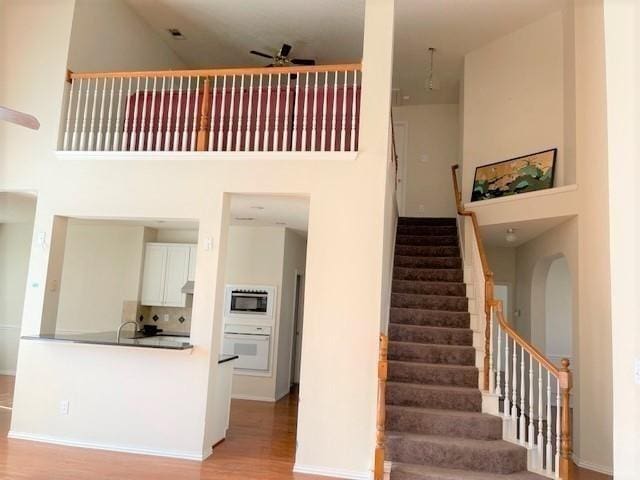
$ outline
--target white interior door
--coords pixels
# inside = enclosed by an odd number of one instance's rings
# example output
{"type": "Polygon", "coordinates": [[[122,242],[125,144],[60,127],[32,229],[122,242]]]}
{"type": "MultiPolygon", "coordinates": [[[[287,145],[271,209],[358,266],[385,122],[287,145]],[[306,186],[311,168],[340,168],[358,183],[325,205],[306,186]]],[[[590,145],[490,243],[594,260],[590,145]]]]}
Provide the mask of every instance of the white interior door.
{"type": "Polygon", "coordinates": [[[396,191],[399,216],[406,216],[406,175],[408,127],[407,122],[394,122],[394,136],[396,149],[396,153],[398,158],[397,187],[397,191],[396,191]]]}

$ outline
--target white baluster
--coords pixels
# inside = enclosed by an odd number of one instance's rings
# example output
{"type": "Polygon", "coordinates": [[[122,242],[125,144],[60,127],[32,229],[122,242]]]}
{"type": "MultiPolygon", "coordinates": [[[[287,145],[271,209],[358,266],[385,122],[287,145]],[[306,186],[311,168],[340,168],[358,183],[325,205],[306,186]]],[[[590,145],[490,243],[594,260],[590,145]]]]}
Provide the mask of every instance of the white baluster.
{"type": "Polygon", "coordinates": [[[100,111],[99,116],[98,129],[96,139],[96,150],[99,151],[103,150],[103,137],[104,113],[104,109],[106,94],[106,90],[107,80],[105,77],[103,80],[103,87],[102,91],[100,111]]]}
{"type": "Polygon", "coordinates": [[[546,439],[545,470],[550,477],[553,473],[552,452],[552,430],[551,425],[552,421],[551,406],[551,376],[549,371],[547,371],[547,405],[546,412],[547,428],[546,439]]]}
{"type": "Polygon", "coordinates": [[[199,84],[200,79],[199,75],[196,79],[196,91],[193,112],[192,130],[190,146],[190,151],[196,151],[197,130],[198,126],[199,100],[199,84]]]}
{"type": "Polygon", "coordinates": [[[220,115],[219,121],[218,140],[218,145],[217,150],[222,152],[223,148],[223,128],[225,108],[226,94],[226,81],[227,83],[226,75],[224,75],[223,78],[222,94],[221,98],[220,115]]]}
{"type": "Polygon", "coordinates": [[[269,151],[269,127],[270,113],[272,81],[272,76],[270,73],[268,76],[268,85],[266,109],[265,113],[264,134],[263,147],[263,151],[269,151]]]}
{"type": "Polygon", "coordinates": [[[145,77],[144,95],[141,124],[140,131],[139,140],[137,149],[141,151],[144,149],[145,141],[147,136],[145,131],[146,123],[146,116],[148,96],[148,88],[149,76],[145,77]]]}
{"type": "Polygon", "coordinates": [[[140,77],[137,77],[137,84],[136,89],[134,110],[133,119],[133,123],[131,135],[131,146],[130,150],[137,150],[137,141],[136,143],[138,133],[137,130],[138,111],[139,107],[140,81],[140,77]]]}
{"type": "MultiPolygon", "coordinates": [[[[120,78],[119,92],[118,97],[118,104],[116,118],[116,122],[114,126],[114,143],[113,150],[117,150],[121,148],[120,140],[123,138],[124,133],[126,129],[121,123],[121,113],[122,103],[123,87],[125,80],[124,78],[120,78]]],[[[121,141],[124,143],[124,140],[121,141]]]]}
{"type": "Polygon", "coordinates": [[[78,150],[78,143],[79,123],[80,107],[82,95],[82,91],[83,79],[81,78],[79,83],[77,99],[76,106],[75,121],[74,128],[72,136],[72,141],[71,150],[78,150]]]}
{"type": "Polygon", "coordinates": [[[286,98],[285,101],[284,120],[282,149],[286,151],[290,150],[288,141],[289,125],[289,119],[290,115],[289,108],[290,100],[291,80],[291,76],[289,73],[287,76],[286,98]]]}
{"type": "Polygon", "coordinates": [[[115,87],[115,77],[112,77],[111,82],[110,95],[108,112],[107,117],[107,125],[105,137],[105,150],[109,151],[112,149],[111,142],[112,137],[111,136],[112,120],[113,102],[115,87]]]}
{"type": "Polygon", "coordinates": [[[168,110],[165,137],[165,141],[164,150],[169,151],[171,147],[171,140],[172,128],[171,124],[173,109],[174,88],[175,78],[173,75],[171,78],[171,82],[169,94],[169,106],[168,110]]]}
{"type": "Polygon", "coordinates": [[[231,152],[233,143],[233,126],[235,103],[236,79],[236,75],[233,75],[232,78],[231,95],[230,102],[230,112],[228,124],[227,140],[226,145],[226,150],[231,152]]]}
{"type": "Polygon", "coordinates": [[[175,126],[173,140],[173,151],[178,151],[179,147],[180,135],[180,126],[182,107],[183,83],[184,76],[180,76],[177,105],[176,109],[175,126]]]}
{"type": "Polygon", "coordinates": [[[63,141],[62,150],[69,150],[68,144],[70,131],[69,132],[70,126],[70,121],[72,108],[74,87],[75,83],[74,79],[71,79],[71,83],[70,83],[68,103],[67,110],[67,114],[65,130],[63,141]]]}
{"type": "MultiPolygon", "coordinates": [[[[154,76],[152,91],[152,100],[150,108],[150,118],[148,130],[146,150],[151,152],[153,149],[154,132],[153,132],[155,116],[155,108],[157,88],[157,81],[158,77],[154,76]]],[[[156,127],[156,132],[159,131],[159,127],[156,127]]]]}
{"type": "Polygon", "coordinates": [[[357,100],[357,81],[358,71],[354,69],[353,76],[353,90],[352,97],[351,127],[350,151],[355,151],[356,143],[356,122],[357,100]]]}
{"type": "Polygon", "coordinates": [[[318,85],[318,71],[315,72],[315,77],[313,93],[314,96],[313,101],[313,115],[312,119],[311,140],[311,151],[315,151],[316,149],[317,120],[317,107],[318,85]]]}
{"type": "Polygon", "coordinates": [[[338,74],[337,70],[334,74],[333,102],[332,117],[331,145],[330,151],[335,151],[335,144],[337,121],[337,103],[338,81],[338,74]]]}
{"type": "Polygon", "coordinates": [[[510,380],[509,355],[509,336],[505,331],[505,357],[504,355],[505,363],[505,384],[504,407],[504,411],[503,413],[505,417],[510,417],[511,413],[511,407],[510,386],[511,378],[510,380]]]}
{"type": "Polygon", "coordinates": [[[254,78],[253,73],[250,77],[250,81],[248,93],[247,121],[247,125],[245,135],[245,142],[243,148],[244,151],[250,151],[252,143],[251,142],[251,122],[253,102],[254,88],[253,90],[254,78]]]}
{"type": "Polygon", "coordinates": [[[329,72],[324,72],[324,80],[323,103],[322,119],[321,134],[321,150],[326,151],[327,149],[326,141],[327,139],[326,133],[327,111],[328,87],[328,80],[329,72]]]}
{"type": "Polygon", "coordinates": [[[348,80],[347,82],[348,72],[345,70],[344,75],[343,99],[342,112],[341,137],[341,145],[340,150],[345,152],[346,140],[346,122],[347,114],[346,110],[347,104],[347,90],[348,80]]]}
{"type": "Polygon", "coordinates": [[[502,396],[502,346],[502,333],[501,328],[499,322],[496,322],[497,334],[497,365],[496,380],[495,393],[498,397],[502,396]]]}
{"type": "Polygon", "coordinates": [[[217,75],[214,78],[214,84],[212,92],[212,106],[210,118],[210,127],[208,147],[208,151],[212,151],[214,146],[214,131],[215,133],[214,124],[215,120],[217,116],[216,110],[217,102],[217,75]]]}
{"type": "Polygon", "coordinates": [[[260,123],[261,109],[262,95],[263,75],[259,74],[258,96],[257,100],[256,127],[254,137],[254,146],[253,150],[257,152],[260,148],[260,137],[261,139],[260,130],[260,123]]]}
{"type": "Polygon", "coordinates": [[[274,144],[273,151],[280,151],[279,144],[280,140],[279,139],[279,132],[280,110],[281,83],[281,74],[278,74],[277,80],[276,101],[275,110],[274,137],[274,144]]]}
{"type": "Polygon", "coordinates": [[[188,119],[190,114],[191,88],[191,81],[192,77],[189,75],[187,82],[187,90],[186,94],[187,98],[185,107],[183,125],[182,134],[181,151],[186,151],[188,143],[188,131],[189,133],[188,124],[188,119]]]}
{"type": "Polygon", "coordinates": [[[489,343],[489,392],[495,392],[495,378],[494,355],[494,345],[493,334],[494,312],[494,308],[492,305],[490,308],[490,320],[488,325],[490,342],[489,343]]]}
{"type": "Polygon", "coordinates": [[[560,393],[560,383],[559,378],[556,378],[556,440],[556,446],[554,467],[555,474],[555,478],[559,478],[559,465],[560,459],[561,437],[561,409],[562,409],[560,393]]]}
{"type": "Polygon", "coordinates": [[[166,81],[166,77],[163,76],[162,83],[161,92],[160,105],[158,119],[158,123],[156,133],[156,143],[155,150],[160,151],[162,147],[162,128],[164,115],[165,91],[166,81]]]}
{"type": "Polygon", "coordinates": [[[293,120],[292,143],[292,151],[297,151],[297,136],[298,138],[297,132],[298,122],[299,100],[299,91],[300,75],[302,74],[296,74],[296,86],[294,98],[294,115],[293,120]]]}
{"type": "Polygon", "coordinates": [[[539,470],[543,470],[544,438],[543,431],[544,433],[543,412],[544,408],[543,397],[543,387],[542,364],[538,362],[538,429],[536,445],[536,466],[539,470]]]}
{"type": "Polygon", "coordinates": [[[242,73],[241,77],[240,94],[239,104],[239,108],[236,133],[236,143],[235,150],[240,151],[242,147],[242,131],[241,129],[243,116],[244,98],[244,87],[245,77],[242,73]]]}
{"type": "Polygon", "coordinates": [[[534,443],[534,406],[533,408],[534,403],[533,374],[533,357],[529,352],[529,388],[528,392],[529,402],[529,415],[527,421],[528,431],[527,429],[528,439],[528,443],[529,447],[533,447],[534,443]]]}
{"type": "Polygon", "coordinates": [[[96,77],[95,82],[94,93],[92,105],[91,121],[89,134],[88,139],[88,145],[87,150],[94,150],[95,145],[94,141],[95,137],[96,110],[98,101],[98,95],[99,79],[96,77]]]}
{"type": "Polygon", "coordinates": [[[519,427],[519,437],[521,443],[525,443],[526,427],[526,418],[525,399],[526,395],[525,372],[525,354],[524,347],[521,346],[520,373],[520,404],[519,427]]]}
{"type": "Polygon", "coordinates": [[[517,345],[515,339],[513,341],[512,364],[512,402],[511,419],[512,437],[517,440],[518,436],[517,433],[518,417],[518,404],[517,400],[518,396],[518,389],[517,366],[517,345]]]}
{"type": "Polygon", "coordinates": [[[309,82],[309,73],[306,73],[304,96],[303,116],[302,123],[302,135],[301,150],[306,152],[307,146],[307,136],[308,108],[309,98],[308,100],[309,82]]]}
{"type": "Polygon", "coordinates": [[[85,93],[85,101],[83,115],[83,120],[82,129],[80,137],[80,150],[86,150],[86,134],[87,124],[88,104],[91,86],[91,81],[92,80],[88,79],[87,85],[85,93]]]}

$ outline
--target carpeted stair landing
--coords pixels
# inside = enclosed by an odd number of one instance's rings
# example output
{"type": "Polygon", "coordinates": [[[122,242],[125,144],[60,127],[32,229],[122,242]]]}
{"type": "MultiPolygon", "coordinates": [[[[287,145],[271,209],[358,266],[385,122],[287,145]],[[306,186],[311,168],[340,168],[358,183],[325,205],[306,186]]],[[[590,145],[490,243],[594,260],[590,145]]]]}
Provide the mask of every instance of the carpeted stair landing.
{"type": "Polygon", "coordinates": [[[498,417],[481,413],[482,399],[478,384],[478,371],[475,365],[475,351],[472,345],[472,335],[455,218],[408,218],[399,218],[397,231],[389,332],[389,367],[386,400],[386,456],[392,463],[391,480],[540,480],[544,477],[527,472],[526,449],[502,440],[502,421],[498,417]]]}

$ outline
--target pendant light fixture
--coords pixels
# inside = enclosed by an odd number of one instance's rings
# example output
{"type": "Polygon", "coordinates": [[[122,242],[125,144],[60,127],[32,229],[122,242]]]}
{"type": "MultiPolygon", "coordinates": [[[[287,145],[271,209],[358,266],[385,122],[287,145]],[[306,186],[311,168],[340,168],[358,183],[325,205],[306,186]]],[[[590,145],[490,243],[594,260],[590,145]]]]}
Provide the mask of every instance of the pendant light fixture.
{"type": "Polygon", "coordinates": [[[434,55],[436,50],[433,46],[428,49],[429,61],[429,67],[426,81],[425,82],[425,89],[431,91],[436,91],[440,89],[439,81],[435,74],[434,69],[434,55]]]}

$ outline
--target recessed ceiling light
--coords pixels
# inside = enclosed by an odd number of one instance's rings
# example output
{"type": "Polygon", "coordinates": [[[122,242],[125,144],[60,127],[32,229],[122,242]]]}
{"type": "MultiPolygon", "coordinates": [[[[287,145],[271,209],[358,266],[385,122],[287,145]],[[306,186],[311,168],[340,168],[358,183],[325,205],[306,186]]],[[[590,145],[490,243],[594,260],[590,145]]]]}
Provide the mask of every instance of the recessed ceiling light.
{"type": "Polygon", "coordinates": [[[265,207],[261,206],[255,205],[257,206],[251,206],[251,209],[260,210],[264,210],[264,208],[265,207]]]}
{"type": "Polygon", "coordinates": [[[256,219],[252,217],[251,217],[235,217],[235,220],[244,221],[252,221],[256,219]]]}
{"type": "Polygon", "coordinates": [[[517,237],[515,233],[515,229],[513,228],[508,228],[506,231],[505,239],[507,242],[512,243],[516,241],[517,239],[517,237]]]}
{"type": "Polygon", "coordinates": [[[168,28],[167,31],[174,39],[185,39],[184,35],[182,33],[179,29],[175,28],[168,28]]]}

